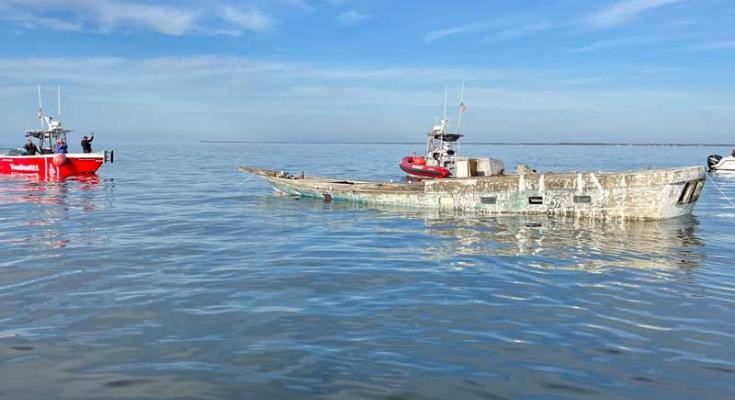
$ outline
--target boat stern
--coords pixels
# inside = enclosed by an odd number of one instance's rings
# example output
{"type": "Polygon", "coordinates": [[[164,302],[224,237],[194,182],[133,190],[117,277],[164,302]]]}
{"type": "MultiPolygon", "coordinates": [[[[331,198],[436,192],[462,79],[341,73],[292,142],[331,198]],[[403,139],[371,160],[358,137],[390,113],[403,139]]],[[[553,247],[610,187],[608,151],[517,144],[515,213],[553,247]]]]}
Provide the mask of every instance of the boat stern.
{"type": "Polygon", "coordinates": [[[704,167],[688,167],[686,168],[662,171],[661,182],[662,186],[658,206],[657,219],[667,219],[692,214],[695,204],[699,199],[705,184],[706,174],[704,167]]]}

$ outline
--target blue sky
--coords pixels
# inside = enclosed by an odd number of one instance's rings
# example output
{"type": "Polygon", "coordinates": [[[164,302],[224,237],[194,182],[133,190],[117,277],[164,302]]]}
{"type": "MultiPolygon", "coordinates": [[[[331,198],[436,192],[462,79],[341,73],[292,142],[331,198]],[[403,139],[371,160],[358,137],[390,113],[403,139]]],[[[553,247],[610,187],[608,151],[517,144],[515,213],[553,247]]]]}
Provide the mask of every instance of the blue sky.
{"type": "Polygon", "coordinates": [[[0,0],[0,117],[5,122],[0,134],[6,144],[17,142],[21,131],[36,126],[36,84],[46,87],[47,110],[55,110],[55,87],[61,84],[64,94],[64,123],[79,131],[93,130],[121,141],[164,139],[178,133],[190,139],[389,141],[419,141],[441,111],[444,83],[450,85],[450,108],[455,115],[460,83],[466,81],[463,131],[474,141],[735,142],[735,3],[731,0],[620,0],[478,1],[286,0],[254,1],[0,0]]]}

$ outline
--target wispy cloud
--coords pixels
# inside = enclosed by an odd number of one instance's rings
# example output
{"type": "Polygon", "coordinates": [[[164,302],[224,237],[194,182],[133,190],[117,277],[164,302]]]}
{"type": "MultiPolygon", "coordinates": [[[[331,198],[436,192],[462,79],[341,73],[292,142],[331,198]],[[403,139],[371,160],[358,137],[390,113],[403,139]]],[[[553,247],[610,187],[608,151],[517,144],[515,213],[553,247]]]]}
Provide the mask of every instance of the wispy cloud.
{"type": "Polygon", "coordinates": [[[555,26],[549,23],[543,22],[531,23],[514,27],[507,28],[499,31],[493,34],[487,38],[487,41],[499,41],[508,40],[526,37],[550,30],[555,28],[555,26]]]}
{"type": "Polygon", "coordinates": [[[305,0],[281,0],[283,3],[289,6],[297,8],[310,12],[314,10],[314,7],[309,1],[305,0]]]}
{"type": "Polygon", "coordinates": [[[618,2],[587,17],[585,21],[588,26],[599,29],[610,28],[624,24],[644,12],[683,1],[684,0],[624,0],[618,2]]]}
{"type": "Polygon", "coordinates": [[[230,5],[225,5],[221,10],[223,19],[234,24],[238,27],[247,30],[257,32],[261,32],[269,29],[273,26],[274,22],[272,18],[253,8],[245,10],[238,9],[230,5]]]}
{"type": "Polygon", "coordinates": [[[568,24],[552,23],[552,22],[525,17],[506,17],[459,25],[442,29],[429,31],[424,36],[424,42],[431,43],[452,36],[465,34],[479,36],[479,40],[485,42],[496,42],[507,41],[529,37],[543,33],[564,28],[568,24]]]}
{"type": "Polygon", "coordinates": [[[0,5],[0,19],[15,22],[28,29],[46,29],[64,31],[84,31],[107,33],[122,29],[138,29],[156,32],[167,35],[177,36],[189,34],[212,35],[245,31],[260,32],[268,29],[275,23],[271,17],[254,8],[240,9],[228,4],[218,7],[203,8],[192,3],[178,3],[160,4],[118,0],[69,0],[61,2],[50,0],[5,0],[5,4],[0,5]]]}
{"type": "Polygon", "coordinates": [[[582,53],[624,47],[639,47],[657,45],[664,43],[679,43],[690,39],[696,36],[695,34],[684,35],[662,34],[657,35],[639,36],[631,36],[595,41],[586,45],[570,49],[571,52],[582,53]]]}
{"type": "MultiPolygon", "coordinates": [[[[570,52],[581,53],[612,49],[615,48],[625,48],[650,47],[659,51],[671,51],[675,49],[693,49],[691,43],[706,41],[709,33],[690,30],[682,33],[667,31],[655,33],[628,35],[607,39],[597,40],[584,45],[569,49],[570,52]]],[[[703,49],[709,46],[713,49],[719,46],[726,48],[731,44],[735,44],[735,41],[712,41],[696,47],[703,49]]]]}
{"type": "Polygon", "coordinates": [[[477,24],[469,24],[465,25],[447,28],[438,30],[434,30],[426,33],[423,40],[427,43],[431,43],[435,41],[443,39],[447,37],[479,30],[481,26],[477,24]]]}
{"type": "Polygon", "coordinates": [[[628,45],[636,43],[631,39],[626,38],[622,39],[618,39],[602,40],[595,41],[586,45],[581,46],[570,49],[571,52],[576,53],[582,53],[613,48],[628,45]]]}
{"type": "Polygon", "coordinates": [[[167,6],[116,2],[103,0],[94,2],[85,2],[86,11],[94,14],[95,22],[102,31],[110,31],[127,24],[153,30],[162,33],[172,35],[181,35],[195,29],[199,11],[190,9],[177,8],[167,6]]]}
{"type": "Polygon", "coordinates": [[[361,13],[354,10],[349,10],[344,12],[337,16],[335,20],[337,24],[344,26],[353,26],[358,25],[370,17],[366,14],[361,13]]]}
{"type": "Polygon", "coordinates": [[[15,15],[11,17],[5,17],[8,19],[16,22],[26,29],[38,29],[44,27],[52,26],[54,30],[66,32],[80,32],[84,30],[84,27],[79,23],[67,21],[60,19],[54,18],[38,17],[34,18],[27,15],[15,15]]]}
{"type": "Polygon", "coordinates": [[[728,39],[726,40],[716,40],[703,43],[691,47],[692,50],[716,50],[731,49],[735,49],[735,39],[728,39]]]}

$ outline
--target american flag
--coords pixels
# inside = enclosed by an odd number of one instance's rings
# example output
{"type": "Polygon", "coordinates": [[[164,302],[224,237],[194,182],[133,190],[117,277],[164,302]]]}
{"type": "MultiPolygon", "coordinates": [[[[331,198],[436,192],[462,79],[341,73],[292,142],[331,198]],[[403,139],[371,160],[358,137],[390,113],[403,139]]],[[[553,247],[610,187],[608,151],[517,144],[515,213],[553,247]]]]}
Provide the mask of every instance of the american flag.
{"type": "Polygon", "coordinates": [[[461,102],[459,106],[459,112],[464,113],[465,111],[465,106],[463,102],[461,102]]]}

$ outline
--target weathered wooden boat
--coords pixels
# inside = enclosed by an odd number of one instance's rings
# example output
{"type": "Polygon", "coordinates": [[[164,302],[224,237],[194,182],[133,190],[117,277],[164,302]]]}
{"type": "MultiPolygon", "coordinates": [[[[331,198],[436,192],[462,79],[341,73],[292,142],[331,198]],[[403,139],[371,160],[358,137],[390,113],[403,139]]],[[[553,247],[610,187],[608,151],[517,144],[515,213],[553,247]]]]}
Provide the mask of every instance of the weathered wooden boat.
{"type": "Polygon", "coordinates": [[[486,175],[476,170],[468,177],[403,183],[375,182],[315,177],[251,167],[241,167],[240,171],[261,176],[279,192],[287,195],[318,198],[328,201],[350,201],[373,205],[397,206],[424,209],[444,209],[468,211],[491,215],[531,215],[542,214],[586,218],[640,220],[658,220],[690,215],[703,189],[705,174],[704,167],[689,167],[669,169],[655,169],[625,172],[597,172],[539,173],[524,168],[514,175],[486,175]]]}
{"type": "Polygon", "coordinates": [[[443,116],[427,135],[425,156],[405,156],[398,165],[411,178],[420,180],[403,183],[374,182],[304,176],[303,172],[297,176],[284,172],[251,167],[240,167],[241,171],[263,176],[277,191],[288,195],[357,202],[371,205],[396,206],[424,209],[445,209],[477,212],[494,215],[534,215],[543,214],[585,218],[645,220],[660,220],[691,214],[704,186],[705,172],[704,167],[692,167],[624,172],[540,173],[525,166],[518,166],[516,174],[506,176],[504,162],[493,158],[459,156],[461,117],[465,110],[463,98],[464,88],[463,83],[458,112],[458,123],[454,133],[448,133],[447,92],[445,88],[443,116]]]}

